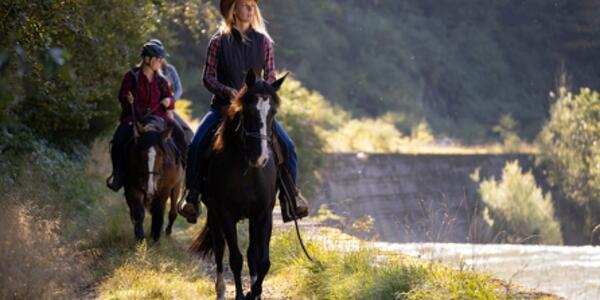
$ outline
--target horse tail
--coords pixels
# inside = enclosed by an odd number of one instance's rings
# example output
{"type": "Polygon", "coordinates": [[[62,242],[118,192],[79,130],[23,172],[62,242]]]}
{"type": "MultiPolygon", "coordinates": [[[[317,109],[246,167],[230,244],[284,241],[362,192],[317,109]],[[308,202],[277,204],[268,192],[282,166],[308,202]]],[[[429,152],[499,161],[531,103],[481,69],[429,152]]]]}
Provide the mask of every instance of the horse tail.
{"type": "Polygon", "coordinates": [[[212,251],[212,234],[209,227],[208,222],[205,223],[202,229],[192,243],[188,251],[193,254],[197,254],[204,258],[209,255],[212,251]]]}
{"type": "Polygon", "coordinates": [[[207,221],[200,232],[194,240],[192,244],[188,250],[191,254],[198,254],[201,258],[205,258],[213,253],[213,236],[212,231],[209,225],[209,218],[207,218],[207,221]]]}

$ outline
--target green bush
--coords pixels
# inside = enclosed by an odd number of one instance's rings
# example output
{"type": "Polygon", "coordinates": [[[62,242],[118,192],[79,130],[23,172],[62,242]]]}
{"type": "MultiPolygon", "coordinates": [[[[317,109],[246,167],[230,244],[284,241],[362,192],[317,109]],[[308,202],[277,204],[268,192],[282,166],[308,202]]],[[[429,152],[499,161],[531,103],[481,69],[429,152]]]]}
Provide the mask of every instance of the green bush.
{"type": "Polygon", "coordinates": [[[599,32],[598,19],[592,12],[598,9],[599,3],[588,0],[575,3],[538,0],[528,0],[517,5],[509,1],[463,1],[458,6],[454,0],[389,1],[372,0],[324,1],[300,2],[291,0],[261,2],[271,33],[274,38],[277,64],[295,72],[298,79],[311,89],[319,91],[324,97],[361,118],[378,117],[390,111],[403,114],[406,118],[396,126],[406,134],[423,119],[427,120],[436,134],[462,138],[462,141],[473,142],[489,141],[498,137],[492,130],[501,114],[510,114],[521,125],[517,132],[521,137],[533,138],[542,126],[548,107],[546,91],[552,88],[554,75],[561,61],[574,70],[578,70],[575,84],[595,81],[598,62],[593,58],[600,48],[600,43],[593,37],[599,32]]]}
{"type": "Polygon", "coordinates": [[[329,129],[336,128],[345,122],[350,117],[346,112],[328,103],[319,93],[310,91],[303,87],[300,82],[296,80],[292,77],[288,77],[278,93],[281,99],[282,104],[277,117],[296,145],[299,162],[299,185],[310,191],[315,187],[319,167],[323,165],[322,156],[325,146],[325,141],[322,136],[322,133],[329,129]]]}
{"type": "Polygon", "coordinates": [[[35,1],[8,0],[0,3],[0,14],[5,17],[0,25],[0,82],[9,82],[10,89],[0,83],[0,109],[0,126],[12,127],[22,124],[48,140],[68,144],[74,140],[90,142],[99,134],[116,123],[120,109],[116,96],[124,73],[139,60],[140,46],[151,36],[168,37],[166,26],[159,26],[168,12],[163,10],[160,2],[140,0],[110,1],[91,0],[35,1]]]}
{"type": "Polygon", "coordinates": [[[489,221],[493,231],[501,241],[513,243],[523,243],[562,244],[562,238],[559,224],[554,217],[554,210],[550,194],[544,195],[537,185],[531,172],[523,173],[517,161],[507,163],[502,172],[502,179],[498,182],[492,178],[480,183],[479,192],[483,201],[487,206],[484,212],[485,219],[489,221]]]}
{"type": "Polygon", "coordinates": [[[329,132],[326,134],[328,150],[334,152],[353,152],[362,151],[371,153],[380,152],[396,152],[402,142],[402,138],[401,134],[394,125],[379,119],[352,119],[335,131],[329,132]]]}
{"type": "Polygon", "coordinates": [[[545,168],[550,184],[556,187],[574,204],[585,211],[585,231],[587,235],[600,220],[600,169],[600,95],[596,92],[585,88],[580,90],[579,94],[574,96],[562,88],[555,103],[552,107],[549,120],[537,138],[540,151],[537,162],[545,168]]]}

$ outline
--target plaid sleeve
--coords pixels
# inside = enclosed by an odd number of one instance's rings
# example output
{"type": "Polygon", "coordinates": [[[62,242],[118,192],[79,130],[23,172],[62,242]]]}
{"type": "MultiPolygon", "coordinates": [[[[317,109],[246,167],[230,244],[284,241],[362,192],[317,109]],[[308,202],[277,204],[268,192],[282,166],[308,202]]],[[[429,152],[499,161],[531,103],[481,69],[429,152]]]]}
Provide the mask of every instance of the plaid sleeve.
{"type": "Polygon", "coordinates": [[[206,61],[204,69],[203,77],[203,81],[206,88],[212,93],[223,98],[223,94],[225,86],[217,80],[218,53],[220,46],[220,35],[216,34],[211,40],[207,52],[206,61]]]}
{"type": "Polygon", "coordinates": [[[272,83],[276,81],[275,67],[274,54],[273,43],[268,37],[264,37],[264,64],[263,75],[265,82],[272,83]]]}

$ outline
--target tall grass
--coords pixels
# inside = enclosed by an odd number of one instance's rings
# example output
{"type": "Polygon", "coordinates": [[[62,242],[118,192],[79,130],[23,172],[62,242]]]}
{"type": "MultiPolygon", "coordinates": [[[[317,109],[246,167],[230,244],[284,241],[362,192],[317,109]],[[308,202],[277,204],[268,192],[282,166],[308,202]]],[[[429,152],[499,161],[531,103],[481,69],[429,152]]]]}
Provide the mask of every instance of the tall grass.
{"type": "Polygon", "coordinates": [[[98,289],[98,299],[207,299],[214,296],[213,282],[199,268],[200,264],[192,261],[189,257],[177,255],[184,252],[184,248],[170,240],[166,243],[147,248],[146,244],[140,244],[126,261],[112,272],[106,281],[102,283],[98,289]]]}
{"type": "MultiPolygon", "coordinates": [[[[290,297],[317,299],[505,299],[515,298],[519,293],[518,289],[511,286],[492,279],[489,275],[451,268],[437,263],[417,259],[364,247],[356,251],[341,252],[316,242],[310,242],[306,245],[316,262],[311,262],[304,257],[292,232],[280,232],[274,236],[271,246],[273,261],[271,272],[272,280],[281,284],[288,289],[290,297]]],[[[329,240],[335,240],[336,236],[329,236],[329,240]]]]}
{"type": "Polygon", "coordinates": [[[56,205],[62,198],[62,194],[53,187],[53,181],[39,169],[40,165],[28,162],[18,165],[22,173],[9,184],[6,180],[0,180],[0,189],[2,196],[0,203],[0,269],[0,299],[55,299],[76,298],[80,290],[90,282],[91,276],[88,268],[90,261],[90,253],[80,249],[80,241],[65,239],[63,212],[56,205]]]}

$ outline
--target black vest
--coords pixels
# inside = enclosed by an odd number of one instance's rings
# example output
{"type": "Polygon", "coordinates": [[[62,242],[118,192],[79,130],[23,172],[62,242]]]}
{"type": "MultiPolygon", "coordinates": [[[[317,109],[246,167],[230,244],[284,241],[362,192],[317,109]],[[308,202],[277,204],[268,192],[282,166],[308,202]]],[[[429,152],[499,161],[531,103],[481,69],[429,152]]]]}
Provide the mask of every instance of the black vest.
{"type": "MultiPolygon", "coordinates": [[[[246,38],[243,40],[241,35],[236,29],[232,29],[231,33],[221,35],[220,40],[220,45],[218,53],[217,78],[219,82],[229,87],[239,90],[243,84],[248,70],[253,69],[257,74],[261,74],[264,67],[264,42],[265,36],[257,32],[250,28],[246,33],[246,38]]],[[[212,107],[219,107],[229,104],[230,99],[224,99],[215,95],[212,101],[212,107]]]]}

